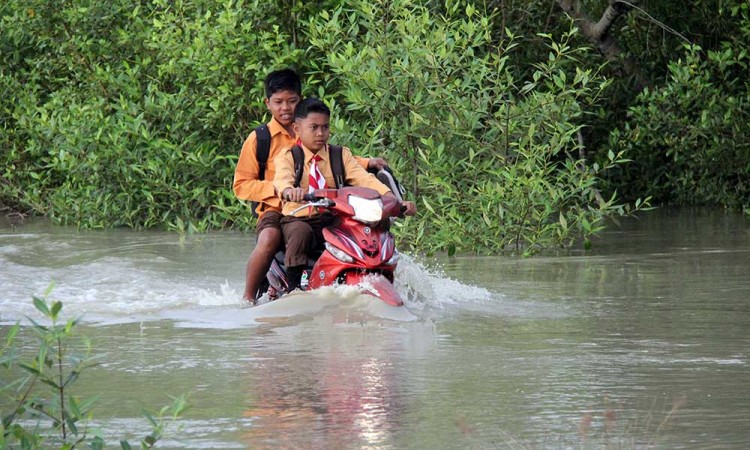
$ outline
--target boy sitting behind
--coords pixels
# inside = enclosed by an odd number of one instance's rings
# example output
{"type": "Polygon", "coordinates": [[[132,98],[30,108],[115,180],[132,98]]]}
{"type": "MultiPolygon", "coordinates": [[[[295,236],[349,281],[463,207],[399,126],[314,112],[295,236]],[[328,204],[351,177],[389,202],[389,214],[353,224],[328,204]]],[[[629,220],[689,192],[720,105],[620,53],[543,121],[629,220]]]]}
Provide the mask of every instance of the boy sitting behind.
{"type": "MultiPolygon", "coordinates": [[[[275,254],[281,246],[282,238],[280,222],[281,218],[281,203],[272,183],[275,171],[274,158],[294,144],[296,140],[293,128],[294,109],[302,97],[302,83],[297,73],[290,69],[285,69],[270,72],[264,80],[265,94],[265,103],[272,116],[267,128],[270,139],[267,157],[267,166],[262,170],[258,156],[258,133],[254,130],[244,142],[235,171],[233,187],[236,198],[258,202],[257,213],[259,217],[256,224],[257,242],[248,260],[246,267],[246,279],[243,298],[254,304],[260,293],[259,289],[275,254]]],[[[381,158],[356,158],[362,167],[382,169],[388,164],[381,158]]]]}
{"type": "MultiPolygon", "coordinates": [[[[276,171],[273,184],[282,199],[287,201],[283,202],[281,225],[283,237],[286,247],[285,263],[290,292],[299,287],[302,273],[307,262],[307,255],[314,249],[322,249],[324,244],[322,230],[333,223],[335,216],[326,212],[319,214],[312,208],[303,208],[294,215],[290,215],[291,211],[302,205],[303,196],[316,187],[310,185],[310,172],[312,166],[314,175],[316,166],[320,173],[312,178],[320,183],[317,188],[335,188],[335,182],[330,164],[330,157],[328,149],[330,110],[322,101],[316,98],[306,98],[295,107],[293,128],[298,140],[296,144],[302,148],[304,155],[303,171],[299,186],[294,186],[295,180],[293,155],[291,149],[281,152],[275,160],[276,171]]],[[[367,187],[376,190],[382,195],[393,195],[389,189],[355,161],[350,150],[344,146],[342,155],[346,185],[367,187]]],[[[414,215],[416,211],[414,202],[403,202],[406,215],[414,215]]]]}

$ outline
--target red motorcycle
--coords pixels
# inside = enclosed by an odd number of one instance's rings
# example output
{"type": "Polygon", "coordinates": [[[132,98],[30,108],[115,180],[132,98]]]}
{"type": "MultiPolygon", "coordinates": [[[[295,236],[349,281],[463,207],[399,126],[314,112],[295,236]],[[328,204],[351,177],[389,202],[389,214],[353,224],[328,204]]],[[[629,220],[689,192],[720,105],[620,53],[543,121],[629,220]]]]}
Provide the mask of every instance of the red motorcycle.
{"type": "MultiPolygon", "coordinates": [[[[302,276],[301,289],[310,290],[337,284],[357,285],[367,294],[372,295],[393,306],[403,306],[403,300],[393,285],[395,271],[399,257],[393,234],[389,231],[392,219],[403,215],[398,183],[385,171],[381,171],[377,177],[393,188],[394,196],[381,196],[376,190],[360,187],[350,187],[316,190],[305,198],[309,203],[300,208],[315,207],[332,213],[339,219],[323,230],[325,250],[308,258],[308,264],[302,276]]],[[[269,300],[274,300],[287,292],[288,286],[284,264],[284,253],[278,251],[267,274],[267,289],[269,300]]]]}

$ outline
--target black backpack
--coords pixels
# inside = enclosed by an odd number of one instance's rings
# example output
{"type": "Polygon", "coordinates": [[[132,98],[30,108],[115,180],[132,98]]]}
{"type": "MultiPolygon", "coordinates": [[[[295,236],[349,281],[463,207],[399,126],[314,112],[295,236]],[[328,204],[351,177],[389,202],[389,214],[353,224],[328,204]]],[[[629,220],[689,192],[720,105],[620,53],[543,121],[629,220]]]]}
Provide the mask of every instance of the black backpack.
{"type": "MultiPolygon", "coordinates": [[[[264,180],[270,150],[271,136],[267,124],[262,124],[255,128],[256,136],[256,157],[259,167],[259,171],[258,180],[264,180]]],[[[331,157],[331,167],[337,188],[345,186],[345,176],[341,146],[329,145],[329,153],[331,157]]],[[[294,161],[295,173],[295,181],[294,186],[298,187],[300,183],[302,175],[304,162],[304,154],[302,149],[298,146],[294,146],[292,149],[294,161]]],[[[401,185],[395,178],[389,168],[385,168],[391,179],[391,184],[379,177],[377,171],[368,169],[368,171],[374,174],[395,193],[400,197],[405,193],[405,189],[401,185]]],[[[257,217],[256,209],[259,202],[252,202],[252,213],[257,217]]]]}
{"type": "MultiPolygon", "coordinates": [[[[342,147],[333,145],[329,145],[329,151],[331,168],[337,189],[345,186],[345,177],[342,153],[342,147]]],[[[303,171],[304,161],[304,153],[301,147],[295,145],[291,150],[293,155],[294,163],[294,170],[295,176],[294,187],[299,187],[303,171]]]]}
{"type": "MultiPolygon", "coordinates": [[[[262,124],[255,128],[256,138],[256,157],[259,167],[258,180],[265,180],[265,172],[270,151],[271,137],[267,124],[262,124]]],[[[331,159],[331,167],[336,184],[336,188],[344,187],[345,179],[342,152],[342,147],[333,145],[329,145],[329,152],[331,159]]],[[[295,181],[294,186],[298,187],[302,176],[304,161],[304,157],[303,150],[298,146],[294,146],[292,149],[294,161],[295,175],[295,181]]],[[[259,202],[252,202],[252,213],[257,217],[256,209],[259,202]]]]}
{"type": "Polygon", "coordinates": [[[271,136],[267,124],[263,124],[255,128],[256,136],[256,156],[259,166],[259,180],[264,180],[265,171],[270,150],[271,136]]]}
{"type": "MultiPolygon", "coordinates": [[[[271,136],[267,124],[263,124],[255,128],[256,138],[256,157],[259,167],[258,180],[264,180],[265,176],[265,172],[270,151],[271,136]]],[[[258,217],[257,209],[259,202],[252,202],[252,212],[255,217],[258,217]]]]}
{"type": "MultiPolygon", "coordinates": [[[[374,175],[382,183],[389,188],[399,201],[403,201],[406,190],[395,177],[389,166],[382,169],[367,169],[368,172],[374,175]]],[[[329,145],[329,152],[331,163],[331,167],[337,189],[345,186],[345,172],[343,163],[342,146],[329,145]]],[[[298,146],[293,146],[292,150],[294,161],[295,180],[294,187],[299,187],[302,175],[304,162],[304,151],[298,146]]]]}

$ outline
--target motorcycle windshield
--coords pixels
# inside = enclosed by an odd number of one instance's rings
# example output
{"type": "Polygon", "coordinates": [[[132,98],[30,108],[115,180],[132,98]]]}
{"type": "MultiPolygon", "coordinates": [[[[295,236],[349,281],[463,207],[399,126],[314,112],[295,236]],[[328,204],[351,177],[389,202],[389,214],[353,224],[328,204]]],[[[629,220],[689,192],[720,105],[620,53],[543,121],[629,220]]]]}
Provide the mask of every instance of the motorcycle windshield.
{"type": "Polygon", "coordinates": [[[350,195],[348,199],[349,204],[351,205],[354,211],[354,219],[365,223],[372,224],[379,222],[382,218],[383,212],[383,204],[381,199],[366,199],[358,196],[350,195]]]}

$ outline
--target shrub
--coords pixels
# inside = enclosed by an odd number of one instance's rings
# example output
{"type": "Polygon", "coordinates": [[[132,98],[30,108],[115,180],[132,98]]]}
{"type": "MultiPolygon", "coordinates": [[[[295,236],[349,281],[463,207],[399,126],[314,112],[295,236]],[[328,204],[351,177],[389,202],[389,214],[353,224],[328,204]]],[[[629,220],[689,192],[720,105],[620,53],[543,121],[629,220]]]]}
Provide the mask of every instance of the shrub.
{"type": "Polygon", "coordinates": [[[208,229],[249,223],[248,209],[231,198],[233,167],[242,142],[254,124],[262,119],[265,109],[260,101],[262,80],[270,68],[292,64],[300,55],[288,42],[288,35],[273,26],[273,17],[262,2],[236,2],[220,5],[208,1],[172,2],[162,0],[144,4],[133,0],[65,2],[9,0],[0,7],[0,90],[13,94],[0,99],[0,150],[0,204],[51,217],[54,221],[88,227],[128,226],[208,229]]]}
{"type": "Polygon", "coordinates": [[[409,0],[365,2],[355,0],[331,13],[322,12],[309,28],[310,53],[322,56],[313,59],[319,94],[330,101],[336,112],[333,122],[335,139],[367,154],[382,154],[403,175],[422,209],[417,220],[408,220],[400,233],[410,244],[427,251],[534,252],[542,248],[569,245],[579,236],[588,236],[600,229],[605,218],[625,212],[625,208],[598,196],[597,185],[602,172],[626,161],[612,152],[603,164],[588,164],[582,156],[577,132],[586,124],[586,112],[607,84],[596,72],[576,70],[576,59],[583,50],[570,48],[571,32],[559,37],[547,36],[549,59],[537,63],[531,80],[516,80],[508,66],[517,41],[510,31],[503,46],[492,41],[492,16],[459,1],[444,15],[435,15],[426,7],[409,0]]]}
{"type": "Polygon", "coordinates": [[[405,242],[426,251],[533,252],[543,248],[566,246],[601,229],[604,219],[628,212],[626,207],[598,195],[599,180],[609,170],[626,162],[617,151],[604,151],[600,162],[588,162],[578,133],[587,125],[607,83],[595,69],[580,69],[578,63],[588,50],[571,46],[572,33],[536,36],[533,42],[546,41],[545,57],[518,70],[520,62],[537,53],[519,50],[517,39],[509,29],[498,44],[496,16],[469,2],[453,2],[437,8],[416,1],[325,1],[287,6],[255,0],[217,4],[208,0],[139,2],[134,0],[54,2],[9,0],[0,5],[0,88],[15,95],[0,98],[0,204],[85,227],[162,227],[184,231],[231,227],[247,228],[253,223],[247,207],[233,198],[230,189],[234,165],[242,141],[264,114],[260,81],[270,69],[294,65],[307,76],[307,92],[316,92],[333,105],[335,138],[361,154],[385,155],[408,185],[422,212],[398,229],[405,242]]]}
{"type": "Polygon", "coordinates": [[[730,40],[723,42],[719,50],[705,52],[698,46],[686,46],[684,57],[669,64],[669,78],[664,86],[644,91],[630,109],[627,123],[610,134],[610,146],[619,149],[635,162],[612,181],[623,186],[626,196],[650,195],[659,203],[679,205],[720,205],[736,209],[750,206],[750,86],[746,76],[750,59],[747,48],[750,43],[750,6],[738,3],[724,12],[733,15],[745,25],[739,28],[744,31],[730,40]]]}
{"type": "MultiPolygon", "coordinates": [[[[36,308],[50,324],[41,324],[29,318],[38,344],[36,352],[28,358],[23,356],[16,346],[15,342],[20,329],[19,325],[11,326],[0,356],[0,367],[9,374],[26,373],[1,387],[0,392],[7,397],[6,401],[11,407],[3,413],[0,425],[0,448],[14,448],[33,449],[58,447],[62,449],[72,449],[83,444],[93,449],[104,449],[105,441],[98,431],[90,429],[96,397],[82,399],[70,393],[71,388],[85,370],[92,366],[95,360],[91,355],[91,343],[86,337],[76,337],[75,331],[78,321],[73,319],[61,323],[62,302],[54,301],[50,306],[46,299],[51,286],[43,298],[34,297],[33,301],[36,308]],[[83,349],[80,353],[75,349],[83,349]]],[[[140,441],[141,448],[152,448],[162,436],[168,419],[174,420],[181,415],[186,406],[185,397],[178,397],[171,406],[165,407],[156,415],[146,412],[145,416],[151,426],[151,432],[140,441]]],[[[120,442],[122,449],[131,449],[130,445],[125,439],[120,442]]]]}

